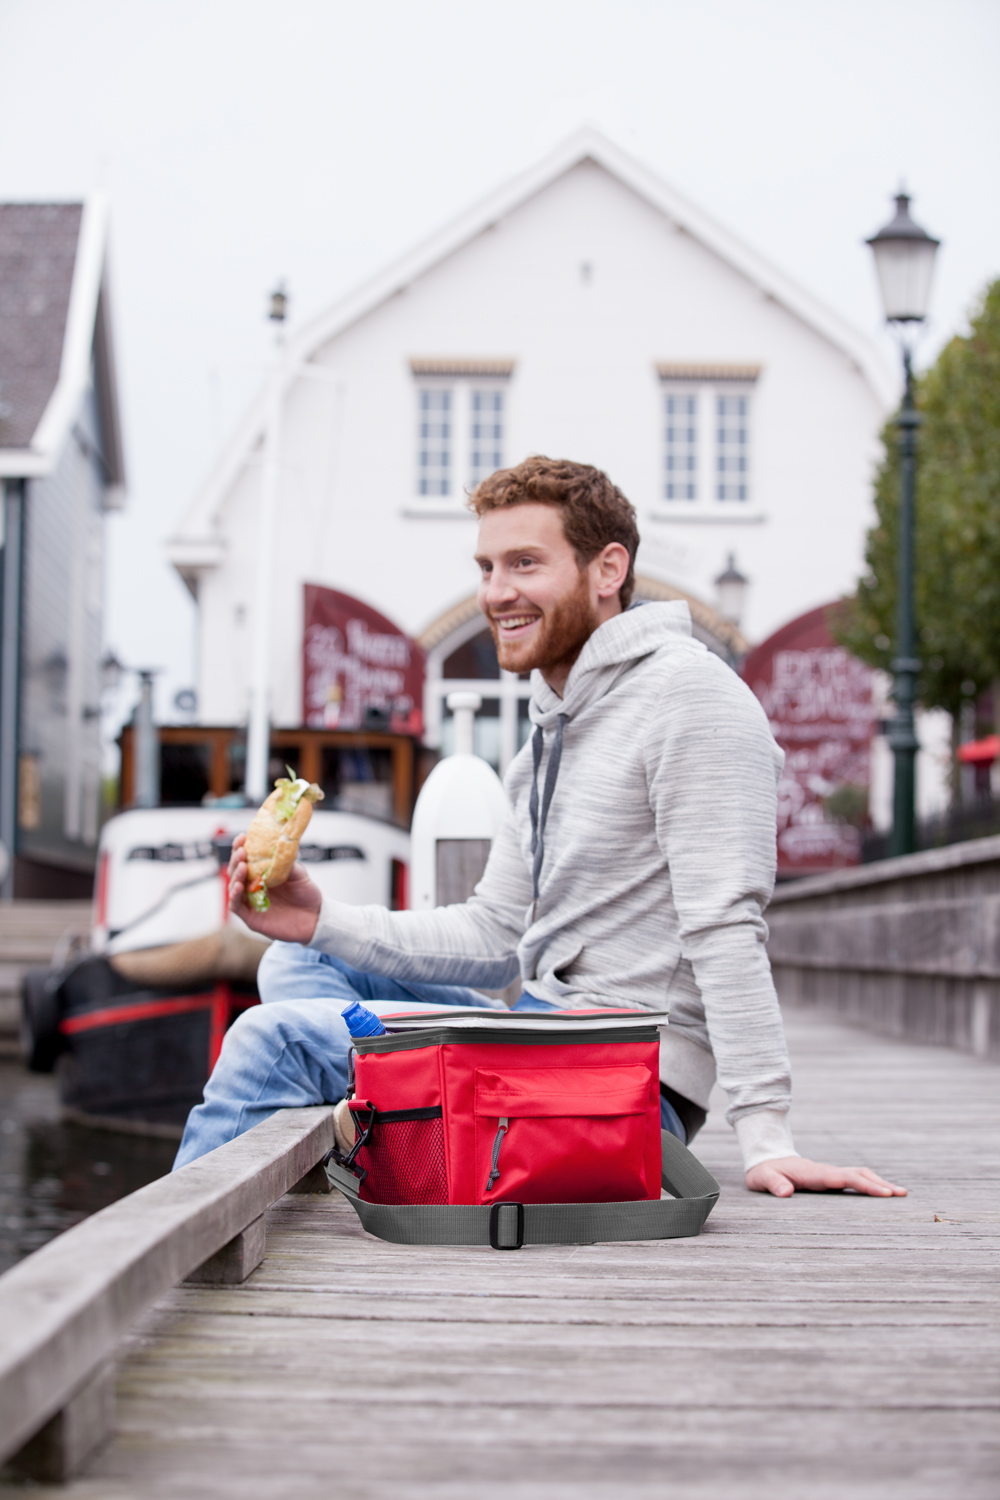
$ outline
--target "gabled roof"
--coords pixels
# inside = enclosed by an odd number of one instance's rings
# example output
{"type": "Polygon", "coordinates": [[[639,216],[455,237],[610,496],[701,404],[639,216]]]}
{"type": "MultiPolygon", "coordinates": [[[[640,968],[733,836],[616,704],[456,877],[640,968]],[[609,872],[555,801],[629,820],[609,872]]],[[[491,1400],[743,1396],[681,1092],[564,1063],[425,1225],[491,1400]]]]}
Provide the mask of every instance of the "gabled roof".
{"type": "MultiPolygon", "coordinates": [[[[586,126],[570,137],[536,165],[507,183],[305,326],[289,342],[285,367],[289,384],[324,345],[578,165],[590,159],[629,188],[839,351],[856,367],[887,412],[898,399],[897,385],[873,343],[594,128],[586,126]]],[[[181,572],[198,568],[194,553],[211,537],[216,509],[262,433],[266,418],[267,391],[262,389],[222,455],[219,463],[186,515],[177,538],[168,543],[168,553],[181,572]]]]}
{"type": "Polygon", "coordinates": [[[124,470],[106,279],[107,204],[97,197],[86,203],[0,204],[0,476],[29,477],[50,473],[66,440],[91,377],[93,357],[102,430],[102,458],[107,486],[107,506],[123,503],[124,470]]]}

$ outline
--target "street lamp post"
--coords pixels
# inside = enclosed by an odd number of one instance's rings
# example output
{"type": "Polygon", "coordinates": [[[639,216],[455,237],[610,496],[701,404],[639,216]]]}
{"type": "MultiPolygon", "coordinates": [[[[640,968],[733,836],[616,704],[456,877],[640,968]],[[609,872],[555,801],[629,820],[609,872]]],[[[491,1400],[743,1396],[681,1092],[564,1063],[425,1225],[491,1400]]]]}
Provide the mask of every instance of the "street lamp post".
{"type": "Polygon", "coordinates": [[[913,853],[916,847],[915,802],[915,758],[918,747],[914,718],[915,684],[922,662],[917,658],[914,601],[914,521],[918,431],[921,420],[914,401],[911,330],[925,321],[935,256],[940,242],[932,238],[909,216],[909,196],[901,191],[896,197],[896,213],[891,221],[867,242],[872,248],[886,320],[896,329],[900,337],[904,374],[904,395],[897,422],[899,432],[900,486],[897,547],[896,641],[893,661],[895,713],[888,737],[894,760],[893,823],[889,849],[892,856],[913,853]]]}
{"type": "Polygon", "coordinates": [[[254,598],[253,645],[244,793],[251,802],[262,802],[269,791],[270,709],[271,685],[270,681],[275,539],[280,475],[279,460],[283,392],[285,367],[283,327],[287,315],[288,297],[282,284],[270,296],[269,318],[276,329],[275,351],[267,394],[267,407],[257,533],[256,585],[254,598]]]}
{"type": "MultiPolygon", "coordinates": [[[[727,568],[715,579],[717,611],[727,623],[738,629],[742,620],[749,581],[737,568],[734,553],[728,555],[727,568]]],[[[730,640],[727,646],[727,660],[734,669],[738,668],[739,656],[730,640]]]]}

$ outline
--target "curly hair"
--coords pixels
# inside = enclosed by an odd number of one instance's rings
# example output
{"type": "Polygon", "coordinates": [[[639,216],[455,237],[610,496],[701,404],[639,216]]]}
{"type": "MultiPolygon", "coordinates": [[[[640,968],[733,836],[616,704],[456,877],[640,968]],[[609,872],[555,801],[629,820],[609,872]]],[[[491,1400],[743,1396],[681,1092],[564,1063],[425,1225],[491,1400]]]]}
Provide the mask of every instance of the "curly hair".
{"type": "Polygon", "coordinates": [[[498,470],[481,482],[467,502],[477,517],[504,506],[538,503],[557,507],[561,513],[564,531],[582,570],[608,543],[620,543],[629,553],[629,570],[620,590],[621,608],[626,609],[631,601],[635,585],[634,566],[639,540],[635,509],[603,471],[586,464],[534,455],[512,468],[498,470]]]}

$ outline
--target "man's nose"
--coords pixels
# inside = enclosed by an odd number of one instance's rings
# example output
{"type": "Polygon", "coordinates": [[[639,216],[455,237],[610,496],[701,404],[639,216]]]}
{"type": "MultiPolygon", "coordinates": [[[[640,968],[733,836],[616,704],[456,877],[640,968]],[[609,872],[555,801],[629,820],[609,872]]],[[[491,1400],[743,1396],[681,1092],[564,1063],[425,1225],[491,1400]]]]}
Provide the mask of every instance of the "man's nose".
{"type": "Polygon", "coordinates": [[[513,580],[504,570],[495,568],[491,571],[486,590],[486,599],[489,606],[494,607],[511,601],[517,597],[517,589],[513,580]]]}

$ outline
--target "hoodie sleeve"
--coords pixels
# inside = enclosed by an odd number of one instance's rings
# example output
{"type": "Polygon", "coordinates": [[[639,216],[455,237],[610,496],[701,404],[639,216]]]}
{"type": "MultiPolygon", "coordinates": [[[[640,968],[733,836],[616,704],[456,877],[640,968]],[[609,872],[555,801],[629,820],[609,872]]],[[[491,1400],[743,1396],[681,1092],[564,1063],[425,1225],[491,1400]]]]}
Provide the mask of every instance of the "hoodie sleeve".
{"type": "Polygon", "coordinates": [[[645,738],[644,753],[659,845],[668,865],[683,955],[691,964],[702,1001],[719,1082],[729,1095],[728,1119],[737,1129],[747,1168],[764,1159],[795,1154],[786,1118],[790,1103],[790,1068],[782,1022],[766,949],[767,928],[762,913],[772,893],[775,875],[776,789],[782,761],[761,708],[745,684],[716,656],[699,653],[687,657],[669,676],[645,738]]]}
{"type": "Polygon", "coordinates": [[[361,907],[324,899],[310,947],[336,956],[358,969],[403,981],[465,985],[499,990],[519,975],[517,951],[531,897],[531,881],[518,845],[511,814],[491,847],[487,867],[471,898],[466,903],[417,912],[392,912],[381,906],[361,907]]]}

